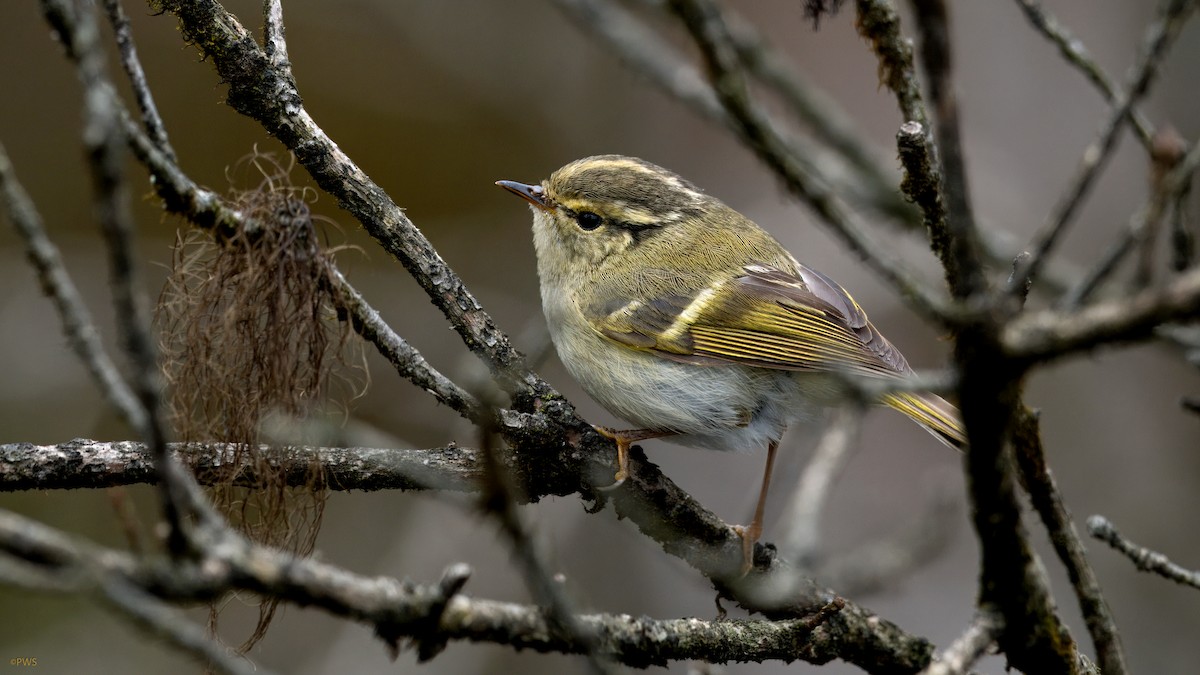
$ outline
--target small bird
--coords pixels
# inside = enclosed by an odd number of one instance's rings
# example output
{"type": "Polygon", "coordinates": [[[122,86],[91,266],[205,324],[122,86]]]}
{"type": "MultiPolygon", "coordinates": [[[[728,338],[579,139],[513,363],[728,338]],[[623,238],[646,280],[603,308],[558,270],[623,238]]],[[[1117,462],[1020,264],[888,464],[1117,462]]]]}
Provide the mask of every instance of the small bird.
{"type": "MultiPolygon", "coordinates": [[[[770,235],[752,221],[669,170],[637,158],[603,154],[565,164],[539,185],[503,180],[496,183],[530,203],[542,304],[556,351],[568,371],[594,400],[637,427],[630,430],[596,429],[618,445],[617,487],[628,475],[628,449],[634,441],[660,437],[686,446],[741,451],[767,446],[768,456],[755,514],[749,526],[735,528],[743,540],[743,572],[752,566],[753,546],[761,534],[764,507],[777,447],[789,423],[817,421],[823,409],[845,400],[844,374],[900,379],[913,372],[903,355],[870,323],[864,311],[843,288],[823,274],[801,264],[770,235]]],[[[965,436],[957,408],[934,394],[899,392],[885,394],[879,402],[903,412],[948,445],[964,448],[965,436]]]]}

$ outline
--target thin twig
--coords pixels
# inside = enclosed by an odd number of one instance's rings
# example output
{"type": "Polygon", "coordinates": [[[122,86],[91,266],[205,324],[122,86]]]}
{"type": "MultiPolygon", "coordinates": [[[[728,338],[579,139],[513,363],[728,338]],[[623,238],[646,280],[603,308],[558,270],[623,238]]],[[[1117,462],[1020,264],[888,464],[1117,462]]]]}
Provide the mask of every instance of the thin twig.
{"type": "Polygon", "coordinates": [[[208,667],[229,675],[270,675],[271,671],[251,663],[246,657],[229,650],[209,635],[206,629],[189,621],[185,615],[154,597],[145,591],[120,578],[110,577],[100,582],[101,593],[107,604],[115,609],[144,631],[197,657],[208,667]]]}
{"type": "Polygon", "coordinates": [[[950,45],[948,12],[943,0],[913,0],[920,43],[921,64],[928,82],[932,104],[934,108],[934,130],[937,142],[936,153],[931,159],[940,161],[942,202],[946,211],[945,247],[940,254],[952,292],[959,299],[986,292],[987,282],[980,254],[979,235],[970,201],[967,174],[960,135],[958,105],[953,82],[953,63],[950,45]]]}
{"type": "Polygon", "coordinates": [[[44,293],[49,296],[57,310],[70,346],[83,363],[102,393],[134,430],[144,429],[147,423],[145,410],[109,355],[102,342],[90,313],[62,260],[59,250],[47,235],[41,216],[32,200],[18,180],[4,148],[0,145],[0,198],[4,202],[9,218],[24,242],[28,258],[36,271],[44,293]]]}
{"type": "Polygon", "coordinates": [[[1162,229],[1162,223],[1177,195],[1168,181],[1171,177],[1171,171],[1184,160],[1188,149],[1186,140],[1172,127],[1167,125],[1154,137],[1150,153],[1150,187],[1152,195],[1151,202],[1156,211],[1147,216],[1138,240],[1139,251],[1131,284],[1134,289],[1143,289],[1153,282],[1157,265],[1159,234],[1162,229]]]}
{"type": "Polygon", "coordinates": [[[1193,219],[1190,209],[1191,182],[1189,182],[1181,189],[1173,199],[1171,224],[1172,264],[1172,270],[1179,272],[1189,268],[1194,262],[1196,258],[1196,236],[1191,223],[1193,219]]]}
{"type": "Polygon", "coordinates": [[[172,161],[176,161],[176,154],[169,141],[165,126],[159,113],[150,89],[134,43],[131,27],[120,0],[104,0],[105,11],[113,28],[122,64],[134,93],[137,104],[142,114],[142,122],[154,145],[172,161]]]}
{"type": "MultiPolygon", "coordinates": [[[[775,90],[798,118],[811,127],[815,137],[828,144],[858,170],[866,194],[874,196],[872,203],[884,212],[892,215],[901,223],[913,223],[912,211],[897,194],[892,173],[881,164],[878,151],[863,141],[866,135],[853,121],[853,115],[804,78],[774,49],[751,23],[730,9],[726,14],[731,38],[741,61],[748,71],[765,85],[775,90]]],[[[821,166],[818,158],[814,163],[821,166]]]]}
{"type": "Polygon", "coordinates": [[[1128,670],[1123,648],[1113,615],[1102,593],[1098,579],[1087,558],[1086,551],[1046,460],[1036,413],[1026,407],[1018,412],[1014,425],[1013,442],[1020,478],[1047,530],[1058,557],[1066,569],[1095,648],[1100,669],[1107,675],[1124,675],[1128,670]]]}
{"type": "MultiPolygon", "coordinates": [[[[894,93],[904,122],[916,122],[926,129],[930,127],[914,65],[912,43],[901,32],[899,15],[891,0],[857,0],[857,16],[856,27],[861,35],[868,40],[879,61],[879,81],[894,93]]],[[[940,176],[935,176],[937,185],[942,181],[940,176]]]]}
{"type": "Polygon", "coordinates": [[[932,154],[933,147],[929,140],[929,132],[920,122],[908,121],[900,125],[897,135],[898,153],[904,173],[900,188],[907,197],[920,208],[932,251],[943,261],[943,268],[949,277],[954,260],[950,257],[949,236],[946,225],[946,213],[939,182],[941,173],[932,154]]]}
{"type": "MultiPolygon", "coordinates": [[[[1200,168],[1200,143],[1196,143],[1166,171],[1153,180],[1151,194],[1147,201],[1135,214],[1129,224],[1102,256],[1100,261],[1079,280],[1077,284],[1063,294],[1058,304],[1062,309],[1075,309],[1081,306],[1113,272],[1127,254],[1133,250],[1150,220],[1157,218],[1175,201],[1177,218],[1181,217],[1179,211],[1190,188],[1194,175],[1200,168]]],[[[1177,262],[1177,271],[1183,271],[1187,266],[1180,268],[1177,262]]]]}
{"type": "Polygon", "coordinates": [[[84,89],[85,126],[83,135],[92,175],[96,214],[107,243],[114,305],[125,349],[133,368],[133,389],[146,414],[145,425],[140,429],[153,455],[159,475],[162,506],[169,529],[167,546],[174,555],[183,555],[188,548],[182,515],[188,500],[183,472],[166,450],[166,437],[160,413],[160,374],[151,328],[147,298],[139,285],[133,246],[134,228],[122,172],[122,149],[124,141],[119,112],[110,93],[112,89],[105,71],[105,57],[99,41],[98,26],[91,3],[66,0],[45,0],[44,7],[47,17],[75,58],[77,75],[84,89]]]}
{"type": "Polygon", "coordinates": [[[827,503],[830,490],[843,470],[857,439],[864,410],[857,401],[849,401],[834,412],[822,437],[798,481],[788,505],[783,511],[784,517],[780,520],[790,525],[778,544],[782,553],[802,566],[810,565],[819,548],[821,514],[827,503]]]}
{"type": "Polygon", "coordinates": [[[724,107],[737,122],[739,135],[784,181],[793,193],[811,206],[824,221],[869,265],[913,304],[915,308],[928,318],[944,325],[954,322],[952,308],[944,299],[917,280],[873,239],[829,187],[805,172],[778,133],[765,119],[759,105],[751,98],[745,76],[718,7],[709,0],[672,0],[671,7],[681,18],[703,53],[717,93],[724,107]]]}
{"type": "MultiPolygon", "coordinates": [[[[631,70],[644,77],[669,96],[706,119],[736,132],[739,124],[723,107],[712,87],[698,70],[676,49],[660,38],[636,15],[610,0],[553,0],[561,11],[579,25],[585,35],[597,39],[631,70]]],[[[855,203],[864,204],[882,213],[903,216],[905,207],[886,177],[886,173],[877,167],[873,172],[858,168],[843,153],[831,151],[821,143],[829,142],[822,128],[813,123],[816,130],[811,139],[784,132],[779,124],[764,111],[764,119],[778,131],[804,170],[835,187],[834,191],[855,203]]],[[[833,138],[845,134],[834,131],[833,138]]],[[[802,95],[792,91],[793,97],[802,95]]]]}
{"type": "Polygon", "coordinates": [[[993,647],[1003,627],[1003,617],[993,609],[985,607],[980,609],[962,635],[953,642],[947,649],[937,656],[935,661],[922,671],[919,675],[965,675],[970,672],[970,668],[993,647]]]}
{"type": "MultiPolygon", "coordinates": [[[[508,540],[523,577],[538,604],[547,608],[547,621],[554,630],[563,634],[570,641],[583,645],[589,672],[600,675],[616,672],[613,662],[596,654],[594,641],[584,631],[562,584],[555,581],[548,565],[548,554],[517,508],[518,496],[511,477],[503,466],[496,446],[497,438],[493,425],[483,425],[481,429],[481,455],[484,472],[480,500],[480,504],[485,513],[493,516],[508,540]]],[[[488,399],[486,393],[481,398],[488,399]]]]}
{"type": "MultiPolygon", "coordinates": [[[[1115,104],[1118,99],[1117,85],[1095,60],[1080,39],[1074,35],[1036,0],[1015,0],[1033,27],[1056,46],[1064,60],[1079,70],[1101,93],[1110,105],[1115,104]]],[[[1149,150],[1154,134],[1154,127],[1145,116],[1135,107],[1130,112],[1131,120],[1143,145],[1149,150]]]]}
{"type": "MultiPolygon", "coordinates": [[[[1165,0],[1158,17],[1149,27],[1138,62],[1127,85],[1115,100],[1091,143],[1084,152],[1075,174],[1070,180],[1067,189],[1027,247],[1031,255],[1018,276],[1019,282],[1035,281],[1040,268],[1063,233],[1115,147],[1118,132],[1133,106],[1146,94],[1170,46],[1196,5],[1196,0],[1165,0]]],[[[1017,292],[1017,284],[1009,284],[1008,291],[1011,296],[1017,292]]]]}
{"type": "Polygon", "coordinates": [[[379,314],[349,282],[338,268],[331,266],[329,270],[338,291],[337,302],[348,315],[353,328],[362,338],[375,346],[379,352],[395,369],[397,373],[431,394],[439,401],[473,422],[481,423],[487,413],[475,398],[427,362],[424,356],[393,330],[379,314]]]}
{"type": "Polygon", "coordinates": [[[267,60],[287,79],[293,79],[290,61],[288,55],[282,11],[282,3],[278,0],[265,0],[264,5],[263,48],[267,60]]]}
{"type": "MultiPolygon", "coordinates": [[[[477,421],[483,410],[471,395],[430,365],[420,353],[394,331],[336,267],[330,267],[330,275],[337,287],[336,297],[355,331],[375,346],[401,376],[417,385],[466,418],[477,421]]],[[[153,184],[168,210],[178,213],[200,228],[215,230],[218,237],[230,232],[251,232],[261,227],[213,192],[200,188],[165,153],[161,153],[137,127],[126,123],[125,129],[131,149],[154,178],[153,184]]]]}
{"type": "Polygon", "coordinates": [[[1095,515],[1088,517],[1087,524],[1091,536],[1107,544],[1130,559],[1139,570],[1153,573],[1178,583],[1200,589],[1200,570],[1195,571],[1184,568],[1172,562],[1163,554],[1138,545],[1122,536],[1111,522],[1102,516],[1095,515]]]}

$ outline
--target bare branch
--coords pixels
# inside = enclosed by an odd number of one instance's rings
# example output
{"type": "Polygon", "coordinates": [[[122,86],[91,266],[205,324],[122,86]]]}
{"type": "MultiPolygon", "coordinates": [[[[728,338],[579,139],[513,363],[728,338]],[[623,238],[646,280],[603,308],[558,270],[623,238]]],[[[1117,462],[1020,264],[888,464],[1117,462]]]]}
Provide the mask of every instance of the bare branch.
{"type": "MultiPolygon", "coordinates": [[[[250,543],[227,530],[216,535],[221,545],[205,547],[205,560],[168,566],[139,560],[127,554],[69,538],[62,533],[10,512],[0,510],[0,561],[12,558],[70,583],[53,587],[42,583],[40,590],[81,591],[94,584],[121,584],[169,603],[204,601],[235,590],[271,594],[293,604],[312,607],[372,626],[380,636],[390,641],[408,636],[418,644],[426,640],[472,640],[549,652],[580,653],[584,646],[551,629],[542,608],[473,598],[458,593],[466,573],[454,565],[440,584],[421,584],[382,577],[364,577],[309,559],[303,559],[250,543]]],[[[696,619],[660,620],[608,614],[581,615],[576,618],[599,653],[632,666],[666,665],[669,661],[695,659],[713,662],[812,659],[829,640],[817,630],[841,609],[842,603],[832,603],[810,618],[778,621],[753,620],[708,622],[696,619]]]]}
{"type": "Polygon", "coordinates": [[[671,6],[684,22],[704,54],[716,91],[724,107],[738,123],[738,133],[763,161],[780,176],[795,195],[810,205],[825,222],[869,265],[904,296],[925,316],[944,325],[953,322],[954,311],[945,300],[918,281],[865,232],[866,231],[829,187],[803,170],[785,142],[767,120],[758,105],[750,96],[745,76],[740,65],[728,30],[716,5],[709,0],[673,0],[671,6]]]}
{"type": "Polygon", "coordinates": [[[475,398],[428,363],[422,355],[383,321],[379,314],[345,278],[339,269],[330,267],[331,276],[338,284],[340,301],[348,315],[354,330],[377,348],[381,355],[391,363],[399,375],[409,380],[469,420],[479,423],[486,413],[475,398]]]}
{"type": "MultiPolygon", "coordinates": [[[[481,476],[475,450],[456,446],[415,450],[397,449],[305,447],[290,446],[284,449],[261,446],[258,450],[272,468],[278,468],[287,485],[302,486],[311,483],[311,468],[315,462],[321,465],[328,489],[336,490],[418,490],[431,489],[464,492],[477,491],[481,476]]],[[[151,454],[144,444],[125,441],[107,442],[77,439],[56,445],[21,443],[0,445],[0,491],[100,488],[156,482],[151,454]]],[[[193,469],[199,483],[209,484],[221,477],[222,459],[229,456],[228,447],[219,443],[173,443],[168,445],[171,453],[193,469]]],[[[261,477],[254,474],[254,466],[247,466],[238,477],[238,485],[261,486],[261,477]]]]}
{"type": "Polygon", "coordinates": [[[157,148],[172,161],[176,160],[176,155],[168,139],[164,124],[157,109],[135,46],[129,21],[120,0],[104,0],[105,11],[113,28],[122,64],[131,85],[139,108],[142,114],[142,122],[149,136],[157,148]]]}
{"type": "Polygon", "coordinates": [[[1018,413],[1014,427],[1013,442],[1022,484],[1046,527],[1056,552],[1067,571],[1095,648],[1101,672],[1107,675],[1122,675],[1128,671],[1121,641],[1112,613],[1102,593],[1098,579],[1086,556],[1086,551],[1046,460],[1042,445],[1037,413],[1023,407],[1018,413]]]}
{"type": "MultiPolygon", "coordinates": [[[[1055,45],[1063,59],[1076,68],[1098,89],[1110,105],[1116,105],[1118,98],[1117,86],[1094,59],[1079,38],[1074,35],[1064,26],[1036,0],[1015,0],[1035,29],[1055,45]]],[[[1154,127],[1136,107],[1131,107],[1130,116],[1141,142],[1149,149],[1154,133],[1154,127]]]]}
{"type": "Polygon", "coordinates": [[[481,429],[482,462],[484,471],[479,505],[484,512],[494,517],[506,537],[526,583],[538,604],[547,608],[546,619],[554,631],[563,634],[570,641],[583,646],[589,671],[598,675],[616,672],[611,661],[597,654],[591,636],[585,632],[574,611],[572,602],[561,583],[555,581],[549,567],[548,553],[517,508],[519,496],[501,462],[495,445],[497,438],[493,426],[487,425],[481,429]]]}
{"type": "Polygon", "coordinates": [[[940,161],[942,200],[946,210],[946,244],[940,254],[952,292],[959,299],[987,291],[987,282],[980,254],[980,243],[969,195],[967,174],[960,136],[957,98],[954,91],[952,59],[947,10],[943,0],[913,0],[921,45],[921,63],[927,79],[935,112],[934,127],[937,141],[935,161],[940,161]]]}
{"type": "MultiPolygon", "coordinates": [[[[879,81],[894,92],[904,122],[916,122],[926,129],[930,126],[915,69],[911,42],[901,34],[899,15],[893,3],[888,0],[858,0],[856,26],[860,34],[868,40],[879,61],[879,81]]],[[[934,183],[941,184],[941,175],[936,175],[934,183]]],[[[936,153],[929,151],[930,157],[936,153]]]]}
{"type": "Polygon", "coordinates": [[[77,75],[84,90],[85,124],[83,136],[92,175],[96,214],[108,247],[114,304],[125,349],[133,367],[133,388],[145,412],[145,425],[139,429],[152,452],[158,472],[163,511],[169,527],[168,546],[174,555],[182,555],[187,547],[182,515],[188,502],[186,477],[167,452],[165,433],[160,413],[160,374],[154,342],[151,334],[148,302],[139,285],[133,248],[134,227],[123,179],[121,150],[124,142],[119,113],[113,99],[105,68],[105,57],[99,42],[98,24],[91,3],[66,0],[45,0],[43,7],[49,21],[75,59],[77,75]]]}
{"type": "Polygon", "coordinates": [[[950,254],[945,207],[943,203],[940,184],[941,170],[931,153],[934,149],[927,129],[920,122],[906,121],[899,128],[897,135],[898,154],[904,171],[904,176],[900,186],[905,195],[921,209],[932,251],[941,259],[947,275],[951,275],[954,261],[950,254]]]}
{"type": "Polygon", "coordinates": [[[1194,318],[1200,310],[1200,267],[1181,274],[1160,288],[1145,290],[1130,296],[1097,302],[1077,311],[1046,310],[1023,315],[1004,327],[1001,339],[1005,352],[1013,358],[1029,362],[1046,361],[1099,346],[1142,339],[1149,336],[1164,323],[1194,318]]]}
{"type": "Polygon", "coordinates": [[[257,666],[244,657],[225,648],[203,628],[194,624],[179,612],[137,587],[120,578],[109,578],[100,582],[99,586],[106,603],[146,632],[198,657],[209,667],[229,675],[270,675],[270,671],[257,666]]]}
{"type": "Polygon", "coordinates": [[[857,439],[864,410],[862,406],[852,401],[836,410],[797,484],[781,521],[790,524],[785,536],[779,543],[780,549],[785,556],[803,565],[810,561],[817,552],[820,540],[820,521],[830,490],[844,468],[857,439]]]}
{"type": "MultiPolygon", "coordinates": [[[[872,200],[878,208],[904,221],[912,222],[912,210],[898,198],[893,177],[881,164],[878,152],[862,140],[866,135],[853,123],[853,115],[801,76],[777,50],[773,48],[751,23],[732,10],[725,13],[732,42],[744,67],[765,85],[775,90],[798,118],[811,127],[815,137],[826,143],[860,172],[859,179],[870,183],[867,195],[879,195],[872,200]]],[[[814,158],[814,164],[820,167],[822,163],[819,158],[814,158]]],[[[839,193],[846,194],[839,186],[839,193]]]]}
{"type": "Polygon", "coordinates": [[[285,28],[282,13],[282,3],[278,0],[265,0],[264,5],[263,49],[267,59],[271,64],[285,78],[289,80],[293,79],[285,36],[285,28]]]}
{"type": "MultiPolygon", "coordinates": [[[[1064,195],[1055,206],[1028,246],[1031,255],[1016,278],[1022,283],[1035,280],[1041,266],[1071,220],[1115,146],[1117,134],[1135,104],[1146,94],[1162,60],[1196,5],[1195,0],[1165,0],[1158,19],[1149,27],[1141,55],[1128,84],[1112,105],[1107,117],[1102,123],[1093,141],[1085,151],[1064,195]]],[[[1008,290],[1011,295],[1016,292],[1016,285],[1010,283],[1008,290]]]]}
{"type": "Polygon", "coordinates": [[[321,188],[333,195],[380,245],[404,265],[472,351],[483,359],[506,392],[541,397],[557,396],[553,389],[528,369],[519,354],[459,278],[393,200],[319,127],[304,107],[289,68],[278,66],[259,48],[241,23],[214,0],[195,2],[162,1],[162,9],[178,16],[183,36],[209,56],[223,80],[229,84],[228,105],[259,122],[293,152],[321,188]]]}
{"type": "Polygon", "coordinates": [[[1145,239],[1144,233],[1160,219],[1173,201],[1177,203],[1176,209],[1181,207],[1180,198],[1188,192],[1193,176],[1200,167],[1200,144],[1194,144],[1186,154],[1176,159],[1167,171],[1163,172],[1156,166],[1154,171],[1159,174],[1152,182],[1151,194],[1147,202],[1135,214],[1127,227],[1095,266],[1075,286],[1065,293],[1058,304],[1065,309],[1073,309],[1081,305],[1113,272],[1125,256],[1133,250],[1135,244],[1145,239]]]}
{"type": "Polygon", "coordinates": [[[90,312],[65,267],[59,250],[47,235],[42,219],[32,200],[17,179],[5,149],[0,145],[0,198],[4,203],[9,217],[24,242],[28,258],[36,271],[44,293],[49,296],[57,310],[70,345],[87,369],[102,393],[133,429],[144,429],[147,423],[145,410],[109,355],[100,339],[90,312]]]}
{"type": "MultiPolygon", "coordinates": [[[[747,22],[731,18],[731,35],[740,52],[748,59],[746,65],[768,85],[776,88],[797,114],[814,128],[814,140],[780,132],[805,170],[836,187],[835,191],[853,201],[906,220],[911,219],[911,211],[898,196],[886,173],[847,127],[850,116],[832,109],[833,103],[820,100],[818,95],[785,68],[747,22]],[[831,152],[822,142],[828,142],[838,152],[831,152]]],[[[669,96],[701,116],[736,132],[739,124],[725,110],[713,89],[694,66],[635,15],[611,0],[553,0],[562,12],[578,24],[584,34],[597,39],[630,69],[646,78],[669,96]]],[[[777,130],[781,126],[764,112],[764,116],[777,130]]],[[[665,2],[650,0],[646,4],[665,6],[665,2]]]]}
{"type": "Polygon", "coordinates": [[[1163,554],[1138,545],[1122,536],[1111,522],[1102,516],[1094,515],[1087,519],[1088,531],[1093,537],[1104,542],[1130,559],[1139,570],[1153,573],[1180,584],[1200,589],[1200,571],[1192,571],[1173,563],[1163,554]]]}
{"type": "Polygon", "coordinates": [[[970,672],[971,666],[986,654],[993,646],[1003,627],[1003,620],[997,611],[985,608],[978,612],[962,635],[943,652],[937,656],[935,661],[922,671],[920,675],[965,675],[970,672]]]}

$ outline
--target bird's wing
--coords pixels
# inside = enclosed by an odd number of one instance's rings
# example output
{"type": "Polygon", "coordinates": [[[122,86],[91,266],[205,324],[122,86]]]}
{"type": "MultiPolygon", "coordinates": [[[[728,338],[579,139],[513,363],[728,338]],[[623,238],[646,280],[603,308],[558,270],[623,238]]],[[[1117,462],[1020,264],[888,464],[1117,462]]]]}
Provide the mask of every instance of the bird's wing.
{"type": "Polygon", "coordinates": [[[663,295],[644,301],[635,301],[589,317],[595,330],[613,340],[672,360],[708,365],[735,363],[767,368],[802,371],[846,371],[879,376],[893,376],[912,372],[902,354],[874,328],[859,305],[834,281],[814,270],[799,265],[795,274],[765,265],[748,265],[736,276],[695,292],[663,295]]]}

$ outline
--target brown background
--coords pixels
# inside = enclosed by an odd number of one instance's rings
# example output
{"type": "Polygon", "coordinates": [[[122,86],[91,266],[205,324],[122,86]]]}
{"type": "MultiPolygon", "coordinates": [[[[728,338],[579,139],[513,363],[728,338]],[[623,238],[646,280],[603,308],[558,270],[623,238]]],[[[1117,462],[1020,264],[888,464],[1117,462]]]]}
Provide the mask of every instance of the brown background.
{"type": "MultiPolygon", "coordinates": [[[[746,150],[627,71],[547,2],[359,2],[292,2],[285,7],[291,58],[306,105],[321,126],[402,206],[522,349],[532,345],[541,320],[526,208],[491,184],[499,177],[533,182],[577,156],[611,152],[638,155],[676,170],[773,231],[798,257],[845,284],[917,367],[944,364],[949,347],[793,202],[746,150]]],[[[1200,381],[1175,352],[1158,345],[1081,357],[1038,372],[1027,399],[1041,409],[1050,460],[1077,520],[1097,511],[1111,517],[1126,534],[1199,568],[1200,422],[1177,409],[1180,394],[1200,394],[1200,381]]],[[[980,223],[1028,236],[1044,217],[1105,113],[1099,97],[1026,23],[1013,2],[957,5],[954,31],[970,178],[980,223]]],[[[33,2],[0,3],[0,136],[113,346],[105,269],[80,160],[80,89],[33,2]]],[[[525,602],[530,600],[492,523],[480,521],[464,500],[436,495],[333,494],[318,547],[320,556],[358,572],[432,580],[453,560],[474,565],[469,594],[525,602]]],[[[10,228],[0,236],[0,442],[128,438],[71,353],[10,228]]],[[[697,575],[611,515],[585,516],[579,499],[561,497],[524,509],[546,537],[585,607],[664,618],[715,615],[711,592],[697,575]]],[[[871,414],[859,449],[836,488],[825,527],[830,551],[845,551],[906,524],[941,485],[962,494],[958,459],[895,413],[871,414]]],[[[182,166],[199,182],[224,190],[228,168],[253,149],[279,151],[258,125],[222,106],[224,89],[194,49],[182,45],[173,20],[131,3],[136,39],[182,166]]],[[[0,658],[36,656],[40,673],[175,671],[185,659],[79,599],[50,597],[0,589],[0,658]]],[[[746,9],[806,74],[842,103],[885,159],[893,157],[898,114],[890,94],[877,86],[875,61],[853,29],[850,9],[813,31],[795,2],[747,2],[746,9]]],[[[1137,673],[1191,673],[1199,656],[1200,594],[1142,574],[1102,546],[1089,545],[1137,673]]],[[[396,329],[452,377],[468,371],[470,357],[406,273],[325,196],[315,207],[339,223],[330,237],[363,247],[339,255],[348,276],[396,329]]],[[[963,506],[947,551],[930,565],[859,601],[906,629],[945,647],[971,616],[978,550],[963,506]]],[[[391,664],[368,628],[288,608],[252,656],[268,668],[290,673],[417,671],[411,653],[391,664]]],[[[371,357],[372,387],[352,408],[353,417],[413,447],[474,441],[470,428],[371,357]]],[[[1147,196],[1144,154],[1127,135],[1065,243],[1063,256],[1080,264],[1093,259],[1147,196]]],[[[651,442],[646,449],[665,472],[733,523],[748,514],[762,458],[697,451],[651,442]]],[[[1116,77],[1132,62],[1153,2],[1048,2],[1116,77]]],[[[1194,24],[1186,30],[1144,109],[1155,122],[1171,121],[1190,140],[1200,135],[1197,96],[1200,32],[1194,24]]],[[[0,494],[0,504],[98,540],[121,543],[106,493],[96,492],[0,494]]],[[[455,643],[423,670],[436,673],[579,672],[578,660],[455,643]]],[[[136,199],[150,293],[157,293],[177,224],[148,199],[136,199]]],[[[540,371],[597,423],[615,421],[586,398],[551,356],[540,371]]],[[[1033,527],[1075,637],[1087,641],[1072,594],[1040,531],[1033,527]]],[[[895,246],[932,280],[940,278],[936,263],[917,241],[897,241],[895,246]]],[[[730,665],[725,673],[809,672],[811,665],[730,665]]],[[[796,465],[812,448],[813,433],[792,433],[784,447],[796,465]]],[[[257,32],[261,9],[240,1],[230,6],[257,32]]],[[[133,168],[135,199],[149,194],[142,172],[133,168]]],[[[778,538],[787,524],[768,519],[766,540],[778,538]]],[[[150,509],[147,488],[132,492],[150,509]]],[[[980,669],[1003,672],[995,658],[980,669]]],[[[839,663],[822,672],[853,672],[839,663]]]]}

